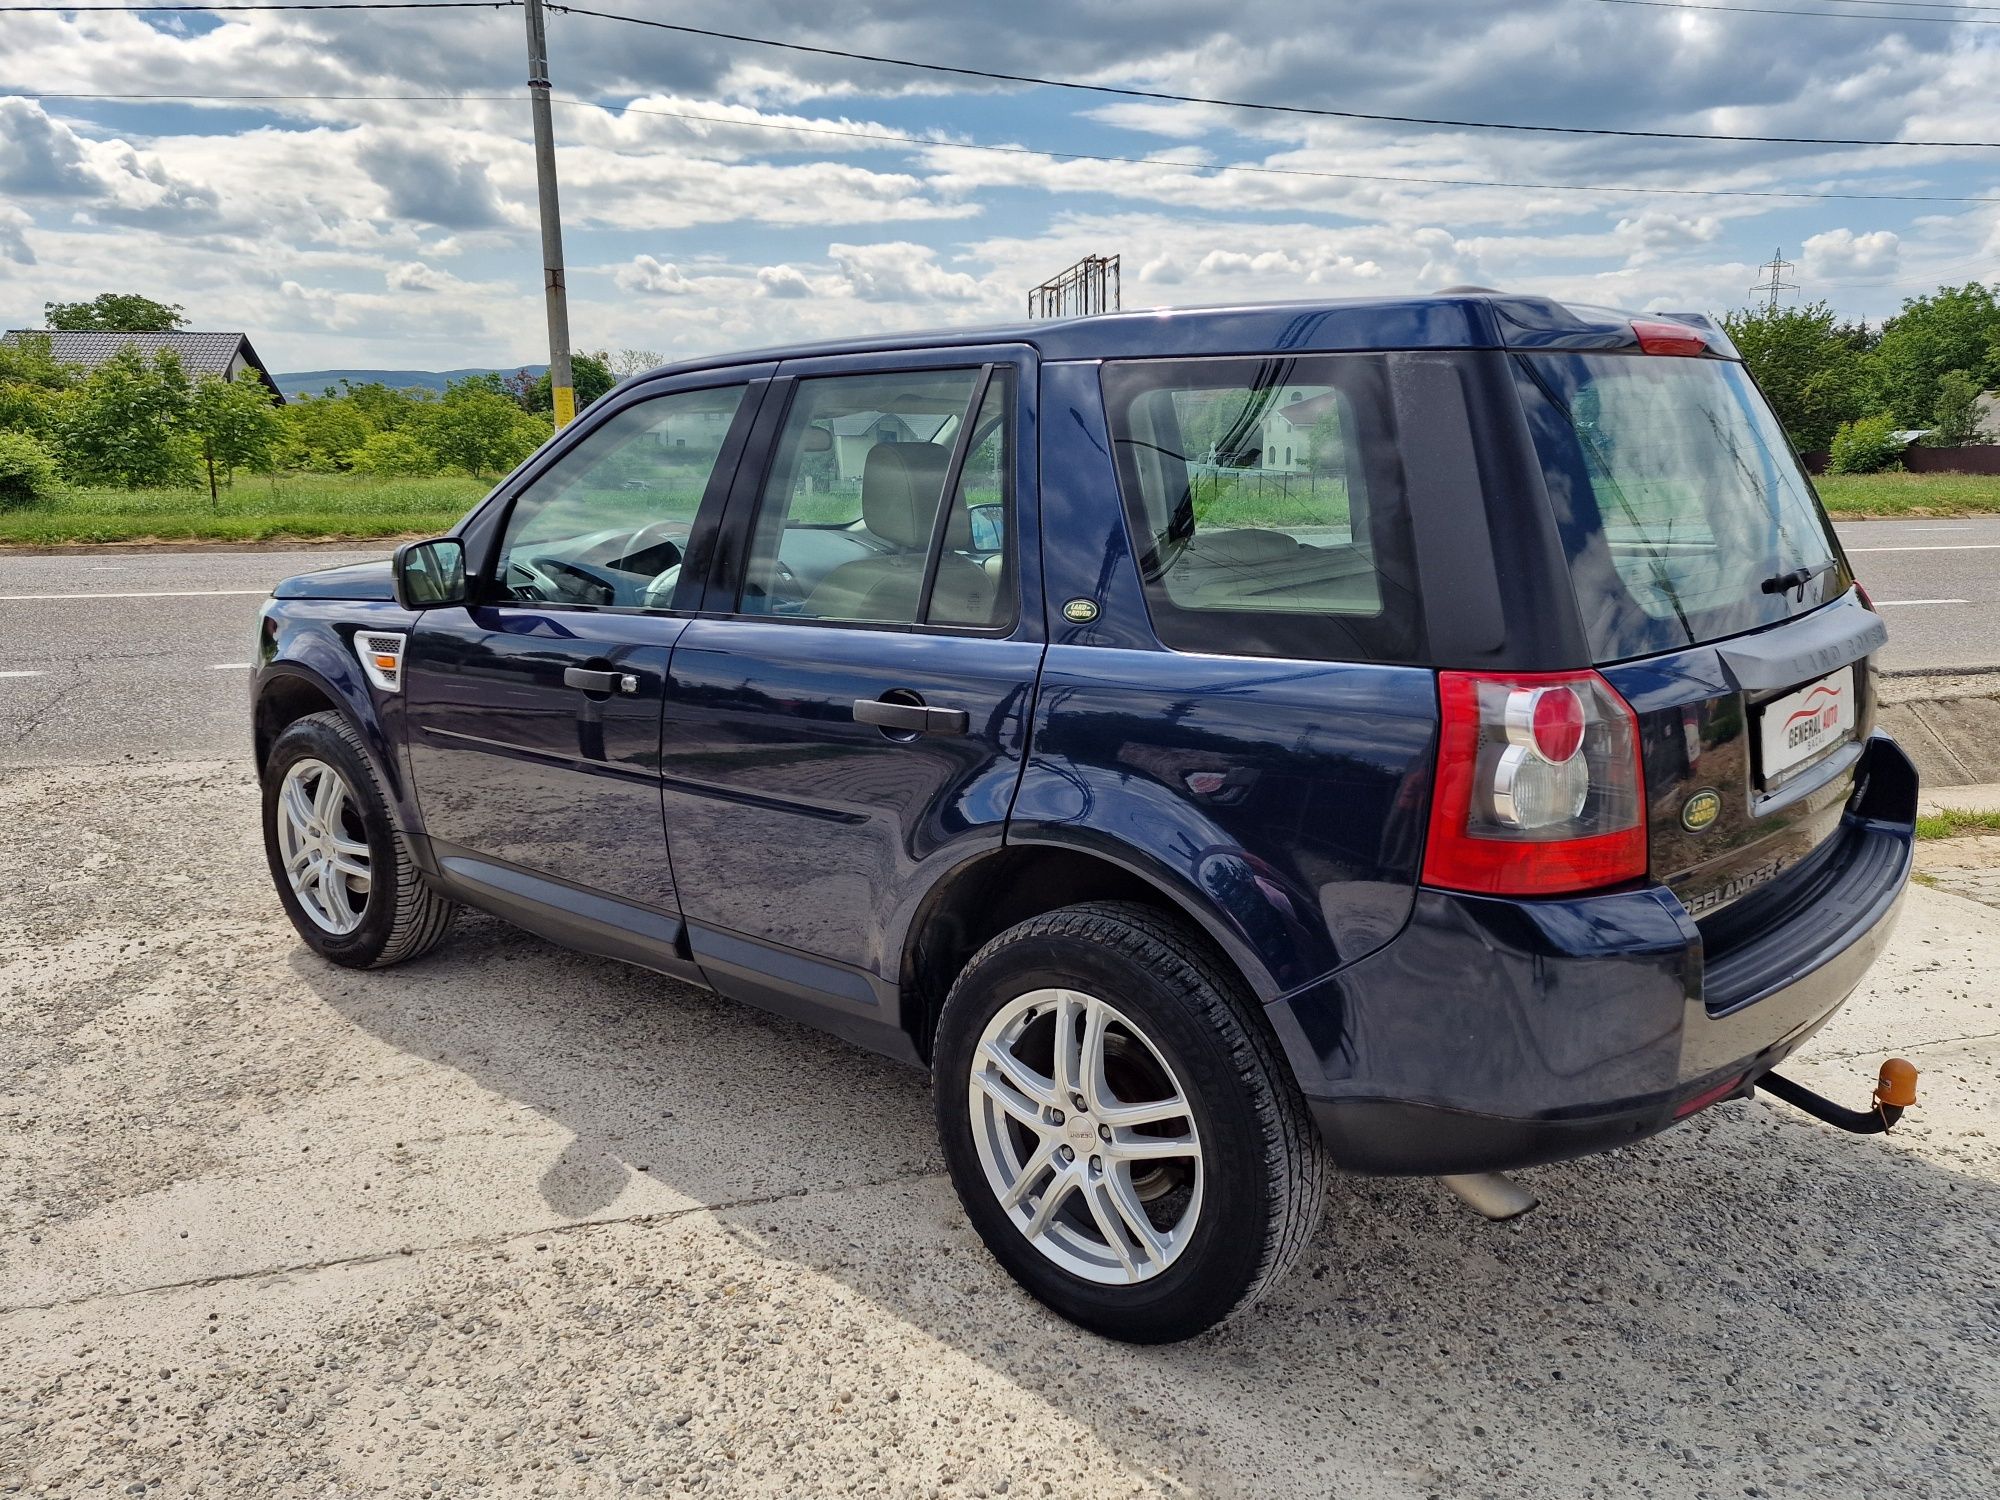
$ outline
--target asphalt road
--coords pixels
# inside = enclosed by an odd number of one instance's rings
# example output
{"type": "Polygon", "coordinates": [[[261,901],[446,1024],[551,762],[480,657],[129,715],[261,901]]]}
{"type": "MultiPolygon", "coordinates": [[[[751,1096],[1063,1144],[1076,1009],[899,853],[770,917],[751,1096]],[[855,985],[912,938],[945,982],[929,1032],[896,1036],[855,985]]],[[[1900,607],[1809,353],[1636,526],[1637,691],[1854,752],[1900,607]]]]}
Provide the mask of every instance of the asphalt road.
{"type": "MultiPolygon", "coordinates": [[[[270,552],[121,553],[110,555],[0,555],[0,765],[56,765],[241,756],[248,746],[242,673],[258,601],[275,582],[298,571],[383,555],[384,547],[270,552]]],[[[2000,518],[1854,523],[1840,528],[1857,569],[1890,623],[1893,636],[1882,661],[1888,669],[2000,668],[2000,518]]]]}
{"type": "Polygon", "coordinates": [[[1858,576],[1890,624],[1891,639],[1881,661],[1887,670],[2000,668],[2000,517],[1947,520],[1874,521],[1843,524],[1837,527],[1858,576]]]}

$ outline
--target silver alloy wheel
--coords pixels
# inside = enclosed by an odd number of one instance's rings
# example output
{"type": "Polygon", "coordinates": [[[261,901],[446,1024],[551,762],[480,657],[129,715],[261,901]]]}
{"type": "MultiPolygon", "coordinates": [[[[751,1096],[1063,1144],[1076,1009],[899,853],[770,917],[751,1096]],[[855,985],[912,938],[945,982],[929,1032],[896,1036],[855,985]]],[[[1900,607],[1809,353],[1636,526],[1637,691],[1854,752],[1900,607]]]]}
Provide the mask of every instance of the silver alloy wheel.
{"type": "Polygon", "coordinates": [[[292,764],[285,776],[276,799],[276,820],[281,866],[298,903],[316,925],[333,936],[352,932],[361,922],[372,887],[371,861],[360,807],[342,773],[322,760],[307,758],[292,764]]]}
{"type": "Polygon", "coordinates": [[[989,1022],[976,1047],[969,1084],[970,1116],[977,1152],[989,1185],[1010,1221],[1050,1261],[1085,1280],[1114,1285],[1147,1281],[1175,1262],[1191,1240],[1201,1210],[1203,1162],[1197,1128],[1184,1091],[1159,1051],[1129,1018],[1102,999],[1071,989],[1039,989],[1008,1002],[989,1022]],[[1108,1067],[1120,1075],[1117,1094],[1108,1067]]]}

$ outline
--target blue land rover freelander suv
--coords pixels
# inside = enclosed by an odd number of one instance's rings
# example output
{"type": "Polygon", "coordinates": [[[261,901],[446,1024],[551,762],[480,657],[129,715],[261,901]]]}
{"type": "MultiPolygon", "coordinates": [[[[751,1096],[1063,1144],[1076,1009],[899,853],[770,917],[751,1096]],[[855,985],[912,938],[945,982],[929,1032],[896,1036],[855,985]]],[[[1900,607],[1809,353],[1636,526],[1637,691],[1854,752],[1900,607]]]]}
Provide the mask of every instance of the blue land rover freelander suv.
{"type": "Polygon", "coordinates": [[[1887,941],[1911,864],[1916,773],[1874,723],[1879,621],[1773,415],[1724,337],[1706,324],[1470,290],[1433,296],[1136,314],[781,349],[671,366],[621,384],[509,477],[448,536],[282,583],[261,614],[252,694],[264,827],[278,896],[306,943],[336,964],[386,966],[432,950],[458,904],[798,1019],[931,1070],[943,1154],[970,1221],[1011,1275],[1061,1314],[1114,1337],[1159,1342],[1201,1331],[1272,1286],[1309,1241],[1332,1170],[1469,1177],[1621,1146],[1757,1086],[1839,1008],[1887,941]]]}

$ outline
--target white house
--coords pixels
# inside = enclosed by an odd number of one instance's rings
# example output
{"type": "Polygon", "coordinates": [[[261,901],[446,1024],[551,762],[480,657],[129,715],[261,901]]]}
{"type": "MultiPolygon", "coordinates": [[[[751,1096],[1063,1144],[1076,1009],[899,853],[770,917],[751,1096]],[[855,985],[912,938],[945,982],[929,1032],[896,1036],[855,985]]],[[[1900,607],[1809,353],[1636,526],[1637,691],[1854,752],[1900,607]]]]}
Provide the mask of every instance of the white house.
{"type": "Polygon", "coordinates": [[[1262,422],[1262,456],[1260,465],[1264,470],[1294,473],[1307,471],[1312,465],[1312,430],[1329,410],[1336,409],[1337,393],[1310,387],[1300,387],[1287,390],[1262,422]]]}

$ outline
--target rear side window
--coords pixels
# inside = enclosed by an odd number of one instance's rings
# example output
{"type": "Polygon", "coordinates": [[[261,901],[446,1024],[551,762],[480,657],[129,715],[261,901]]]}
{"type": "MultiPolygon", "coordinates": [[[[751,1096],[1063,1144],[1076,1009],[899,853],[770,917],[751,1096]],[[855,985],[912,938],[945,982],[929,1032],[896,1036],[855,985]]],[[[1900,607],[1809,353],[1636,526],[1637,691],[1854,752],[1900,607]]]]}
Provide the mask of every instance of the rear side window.
{"type": "Polygon", "coordinates": [[[1421,638],[1412,549],[1382,355],[1111,362],[1102,376],[1120,483],[1157,635],[1171,648],[1208,653],[1403,662],[1419,659],[1421,638]]]}
{"type": "Polygon", "coordinates": [[[1839,596],[1851,582],[1839,564],[1829,525],[1775,418],[1741,366],[1726,361],[1619,354],[1519,355],[1518,377],[1594,658],[1609,662],[1681,648],[1781,622],[1839,596]]]}

